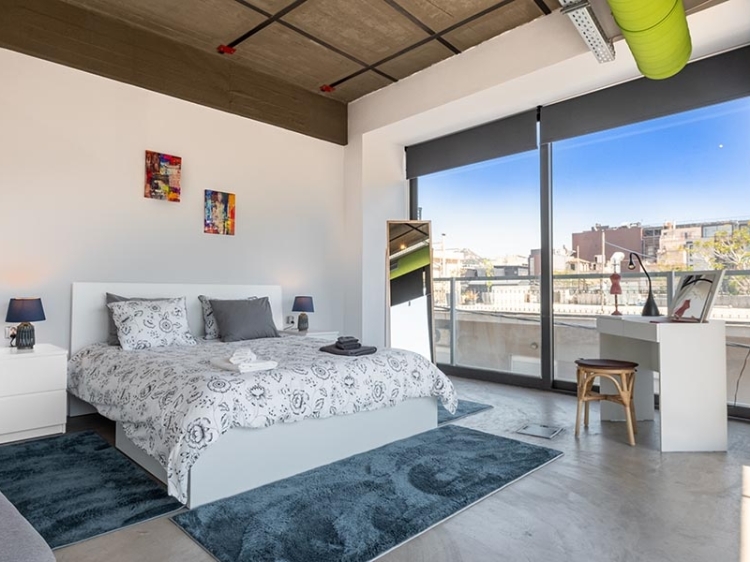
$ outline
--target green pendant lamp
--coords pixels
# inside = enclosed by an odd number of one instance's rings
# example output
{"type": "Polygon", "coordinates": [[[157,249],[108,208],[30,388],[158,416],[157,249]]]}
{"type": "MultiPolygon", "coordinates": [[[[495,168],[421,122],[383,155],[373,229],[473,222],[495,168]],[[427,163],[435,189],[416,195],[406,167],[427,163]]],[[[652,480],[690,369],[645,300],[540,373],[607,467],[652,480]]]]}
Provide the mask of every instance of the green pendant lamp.
{"type": "Polygon", "coordinates": [[[692,45],[682,0],[607,0],[615,20],[620,28],[640,71],[645,77],[658,80],[668,78],[678,73],[688,63],[692,50],[692,45]]]}

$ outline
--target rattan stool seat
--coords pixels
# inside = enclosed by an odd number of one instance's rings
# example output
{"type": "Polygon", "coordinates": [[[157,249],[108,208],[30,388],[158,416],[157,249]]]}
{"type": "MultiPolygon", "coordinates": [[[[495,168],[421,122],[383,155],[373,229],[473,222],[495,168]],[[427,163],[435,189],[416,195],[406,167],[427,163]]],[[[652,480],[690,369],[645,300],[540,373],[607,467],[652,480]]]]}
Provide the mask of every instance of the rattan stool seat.
{"type": "Polygon", "coordinates": [[[575,361],[577,368],[577,394],[578,400],[576,421],[575,436],[579,437],[581,410],[584,409],[584,426],[588,428],[589,414],[589,401],[609,401],[624,406],[626,413],[626,421],[630,446],[636,445],[634,435],[637,431],[635,424],[636,419],[633,398],[633,391],[635,375],[638,364],[633,362],[608,359],[579,359],[575,361]],[[612,382],[616,389],[616,394],[605,394],[593,392],[593,384],[597,378],[606,378],[612,382]]]}

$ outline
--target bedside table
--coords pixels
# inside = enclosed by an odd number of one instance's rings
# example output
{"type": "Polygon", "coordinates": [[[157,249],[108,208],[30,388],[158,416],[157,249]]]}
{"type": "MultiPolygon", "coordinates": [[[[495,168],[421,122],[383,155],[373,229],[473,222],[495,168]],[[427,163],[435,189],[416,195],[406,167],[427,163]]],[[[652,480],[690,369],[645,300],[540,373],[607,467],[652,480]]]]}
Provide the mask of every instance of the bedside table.
{"type": "Polygon", "coordinates": [[[67,350],[48,344],[37,344],[32,351],[19,351],[14,348],[0,348],[0,443],[32,438],[65,432],[67,409],[67,350]]]}
{"type": "Polygon", "coordinates": [[[311,338],[329,341],[335,341],[340,335],[338,331],[314,331],[284,330],[279,333],[296,336],[311,338]]]}

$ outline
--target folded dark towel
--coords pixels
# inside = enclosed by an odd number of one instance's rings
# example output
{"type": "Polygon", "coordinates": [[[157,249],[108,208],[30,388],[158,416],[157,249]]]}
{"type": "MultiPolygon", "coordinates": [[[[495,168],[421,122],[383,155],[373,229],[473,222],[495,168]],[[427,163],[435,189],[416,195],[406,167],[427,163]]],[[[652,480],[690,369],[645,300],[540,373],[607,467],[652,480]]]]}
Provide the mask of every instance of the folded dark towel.
{"type": "Polygon", "coordinates": [[[356,342],[343,342],[345,343],[340,342],[336,342],[335,345],[338,349],[347,350],[358,349],[362,347],[362,346],[358,341],[356,342]]]}
{"type": "Polygon", "coordinates": [[[350,343],[358,343],[359,341],[356,337],[350,336],[341,336],[337,338],[337,343],[343,343],[341,344],[350,343]]]}
{"type": "Polygon", "coordinates": [[[338,355],[349,356],[359,356],[371,354],[375,353],[377,350],[377,348],[373,346],[361,346],[360,348],[351,350],[346,350],[338,348],[335,344],[329,344],[331,345],[324,346],[320,348],[320,351],[338,355]]]}

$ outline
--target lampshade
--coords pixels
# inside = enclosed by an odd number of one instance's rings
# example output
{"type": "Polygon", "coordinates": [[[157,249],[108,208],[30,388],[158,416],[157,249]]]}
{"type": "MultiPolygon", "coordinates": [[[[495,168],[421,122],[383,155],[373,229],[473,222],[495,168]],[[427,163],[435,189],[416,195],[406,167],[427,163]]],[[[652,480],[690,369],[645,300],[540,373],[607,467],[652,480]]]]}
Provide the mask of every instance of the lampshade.
{"type": "Polygon", "coordinates": [[[293,303],[292,312],[314,312],[313,300],[311,296],[296,296],[293,303]]]}
{"type": "Polygon", "coordinates": [[[692,45],[685,12],[682,0],[607,0],[617,24],[620,28],[640,71],[645,77],[653,79],[665,79],[677,74],[687,63],[692,51],[692,45]]]}
{"type": "Polygon", "coordinates": [[[5,322],[29,322],[42,321],[46,319],[43,308],[42,303],[40,298],[12,298],[10,300],[5,322]]]}

